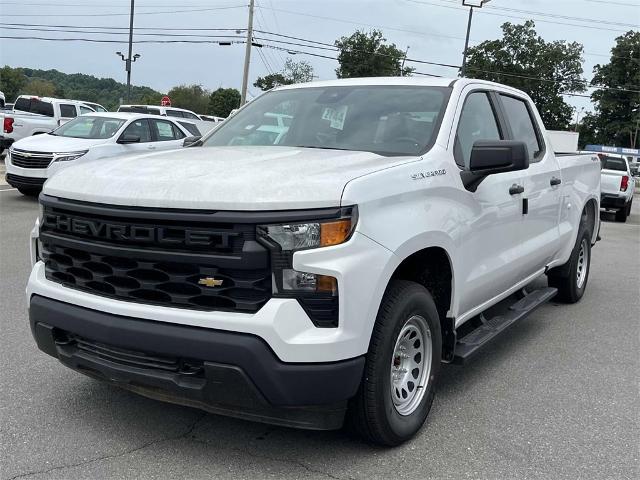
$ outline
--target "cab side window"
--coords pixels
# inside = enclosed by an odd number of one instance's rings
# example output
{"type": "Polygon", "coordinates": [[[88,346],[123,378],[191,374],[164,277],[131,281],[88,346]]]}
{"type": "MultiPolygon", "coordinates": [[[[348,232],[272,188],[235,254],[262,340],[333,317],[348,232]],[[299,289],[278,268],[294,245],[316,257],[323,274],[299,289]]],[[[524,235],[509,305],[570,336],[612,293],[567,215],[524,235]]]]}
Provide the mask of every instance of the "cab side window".
{"type": "Polygon", "coordinates": [[[148,122],[146,119],[141,119],[132,122],[123,132],[122,136],[128,135],[140,137],[140,143],[151,142],[151,134],[148,122]]]}
{"type": "Polygon", "coordinates": [[[175,125],[168,121],[162,120],[156,120],[154,119],[149,121],[151,121],[157,141],[171,141],[181,139],[185,136],[175,125]]]}
{"type": "Polygon", "coordinates": [[[75,105],[65,104],[60,104],[60,116],[63,118],[75,118],[77,115],[77,113],[75,105]]]}
{"type": "Polygon", "coordinates": [[[543,149],[534,125],[534,121],[525,101],[520,99],[505,95],[500,95],[506,117],[511,129],[514,140],[522,141],[527,144],[530,162],[536,162],[540,160],[543,149]]]}
{"type": "Polygon", "coordinates": [[[457,130],[454,147],[454,155],[456,163],[463,169],[469,169],[471,152],[474,142],[481,140],[501,140],[502,136],[491,104],[487,92],[475,92],[467,96],[461,114],[457,130]]]}

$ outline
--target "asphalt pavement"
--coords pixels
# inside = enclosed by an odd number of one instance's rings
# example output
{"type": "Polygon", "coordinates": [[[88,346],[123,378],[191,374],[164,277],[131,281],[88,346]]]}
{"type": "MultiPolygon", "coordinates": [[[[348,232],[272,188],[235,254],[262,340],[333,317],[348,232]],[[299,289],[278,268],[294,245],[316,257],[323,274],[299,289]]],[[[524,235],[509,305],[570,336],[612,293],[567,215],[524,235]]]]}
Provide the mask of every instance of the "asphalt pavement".
{"type": "Polygon", "coordinates": [[[343,432],[313,432],[274,427],[221,417],[193,409],[153,401],[101,383],[71,371],[37,349],[28,326],[24,288],[29,270],[27,237],[38,211],[36,202],[12,190],[0,191],[0,479],[118,479],[122,478],[337,479],[640,479],[640,198],[636,197],[634,211],[626,224],[615,223],[611,215],[603,214],[602,239],[594,248],[591,274],[584,299],[576,305],[546,304],[464,367],[445,365],[435,404],[425,427],[413,441],[392,450],[369,446],[343,432]]]}

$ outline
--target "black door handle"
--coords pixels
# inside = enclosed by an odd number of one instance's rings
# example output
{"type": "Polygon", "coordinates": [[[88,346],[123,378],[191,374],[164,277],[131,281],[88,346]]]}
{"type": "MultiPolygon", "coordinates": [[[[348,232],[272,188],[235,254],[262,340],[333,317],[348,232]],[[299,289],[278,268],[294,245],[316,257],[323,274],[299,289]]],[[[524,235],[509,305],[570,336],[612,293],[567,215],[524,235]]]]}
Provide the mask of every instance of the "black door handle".
{"type": "Polygon", "coordinates": [[[520,194],[524,192],[524,188],[522,185],[514,184],[509,188],[509,194],[512,195],[520,194]]]}
{"type": "Polygon", "coordinates": [[[550,185],[552,186],[556,186],[562,183],[562,181],[561,179],[556,177],[552,177],[550,180],[550,185]]]}

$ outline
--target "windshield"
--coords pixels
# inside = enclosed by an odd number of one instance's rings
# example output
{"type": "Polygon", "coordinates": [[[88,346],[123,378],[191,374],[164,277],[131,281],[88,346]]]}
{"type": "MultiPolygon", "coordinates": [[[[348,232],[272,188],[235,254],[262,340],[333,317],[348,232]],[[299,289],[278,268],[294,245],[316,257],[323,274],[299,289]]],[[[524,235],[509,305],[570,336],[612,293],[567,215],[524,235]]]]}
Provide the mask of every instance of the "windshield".
{"type": "Polygon", "coordinates": [[[241,145],[264,146],[273,145],[375,152],[382,155],[415,155],[423,152],[433,143],[449,92],[449,88],[439,87],[405,86],[336,86],[289,89],[269,92],[256,99],[224,122],[204,142],[204,146],[218,146],[241,145]]]}
{"type": "Polygon", "coordinates": [[[51,135],[76,138],[91,139],[106,139],[112,137],[122,126],[126,120],[116,118],[104,117],[98,117],[87,115],[76,117],[76,118],[64,124],[60,127],[52,132],[51,135]]]}

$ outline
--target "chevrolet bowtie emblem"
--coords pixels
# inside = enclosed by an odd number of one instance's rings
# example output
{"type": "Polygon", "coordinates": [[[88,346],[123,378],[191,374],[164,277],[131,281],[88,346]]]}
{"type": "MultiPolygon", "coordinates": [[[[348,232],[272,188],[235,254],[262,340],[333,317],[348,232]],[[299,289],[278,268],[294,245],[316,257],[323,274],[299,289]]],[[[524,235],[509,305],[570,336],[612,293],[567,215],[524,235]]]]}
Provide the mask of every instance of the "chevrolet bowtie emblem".
{"type": "Polygon", "coordinates": [[[199,280],[197,284],[202,285],[208,287],[217,287],[222,285],[223,284],[223,280],[219,280],[211,277],[206,277],[199,280]]]}

